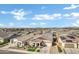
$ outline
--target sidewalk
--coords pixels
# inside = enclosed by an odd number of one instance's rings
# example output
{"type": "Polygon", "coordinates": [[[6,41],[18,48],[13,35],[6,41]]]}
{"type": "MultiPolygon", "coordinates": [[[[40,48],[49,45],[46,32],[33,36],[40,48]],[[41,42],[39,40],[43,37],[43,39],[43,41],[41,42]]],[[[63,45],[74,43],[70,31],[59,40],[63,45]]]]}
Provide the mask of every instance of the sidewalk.
{"type": "Polygon", "coordinates": [[[27,51],[16,49],[9,48],[9,45],[7,45],[5,46],[0,48],[0,50],[7,51],[16,52],[21,53],[23,53],[26,54],[24,53],[29,54],[38,54],[38,52],[35,52],[27,51]]]}
{"type": "Polygon", "coordinates": [[[7,49],[1,49],[0,47],[0,50],[9,51],[13,52],[17,52],[27,54],[41,54],[37,52],[36,52],[24,51],[24,50],[12,49],[11,48],[7,49]]]}

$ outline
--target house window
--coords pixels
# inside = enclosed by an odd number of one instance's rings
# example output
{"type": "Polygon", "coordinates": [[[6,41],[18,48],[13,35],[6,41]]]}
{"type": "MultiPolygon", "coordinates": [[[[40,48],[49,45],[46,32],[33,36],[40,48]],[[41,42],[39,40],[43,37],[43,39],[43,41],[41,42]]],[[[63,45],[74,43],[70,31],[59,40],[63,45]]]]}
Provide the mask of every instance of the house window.
{"type": "Polygon", "coordinates": [[[39,47],[40,44],[38,43],[36,43],[36,47],[39,47]]]}
{"type": "Polygon", "coordinates": [[[33,43],[33,47],[35,47],[35,43],[33,43]]]}
{"type": "Polygon", "coordinates": [[[65,44],[65,48],[74,48],[74,44],[65,44]]]}
{"type": "Polygon", "coordinates": [[[26,43],[25,41],[24,45],[28,45],[27,41],[26,43]]]}
{"type": "Polygon", "coordinates": [[[72,42],[72,40],[66,40],[66,42],[72,42]]]}
{"type": "Polygon", "coordinates": [[[40,41],[40,46],[41,46],[45,47],[46,45],[44,41],[42,41],[41,43],[40,41]]]}

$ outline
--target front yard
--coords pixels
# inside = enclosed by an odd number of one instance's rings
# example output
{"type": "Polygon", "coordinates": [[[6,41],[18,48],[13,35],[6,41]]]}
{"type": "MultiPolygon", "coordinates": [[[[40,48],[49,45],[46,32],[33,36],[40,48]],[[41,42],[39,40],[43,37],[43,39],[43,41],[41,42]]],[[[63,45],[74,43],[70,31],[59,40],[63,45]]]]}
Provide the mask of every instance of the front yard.
{"type": "Polygon", "coordinates": [[[6,45],[8,45],[9,42],[6,38],[5,41],[4,39],[2,43],[0,40],[0,47],[2,47],[6,45]]]}
{"type": "Polygon", "coordinates": [[[0,47],[2,47],[8,45],[8,43],[0,43],[0,47]]]}
{"type": "Polygon", "coordinates": [[[12,49],[17,49],[26,51],[33,52],[40,52],[40,48],[36,47],[28,46],[20,47],[17,46],[13,47],[8,47],[12,49]]]}
{"type": "Polygon", "coordinates": [[[33,52],[38,48],[34,47],[29,47],[28,46],[27,51],[32,51],[33,52]]]}
{"type": "Polygon", "coordinates": [[[34,47],[29,47],[28,46],[27,51],[37,52],[40,52],[40,48],[34,47]]]}

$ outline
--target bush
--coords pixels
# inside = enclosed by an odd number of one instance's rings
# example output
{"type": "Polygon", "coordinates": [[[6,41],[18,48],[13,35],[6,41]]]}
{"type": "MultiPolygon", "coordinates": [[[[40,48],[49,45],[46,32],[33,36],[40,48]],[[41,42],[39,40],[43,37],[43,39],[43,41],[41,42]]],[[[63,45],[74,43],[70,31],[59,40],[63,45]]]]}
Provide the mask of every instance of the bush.
{"type": "Polygon", "coordinates": [[[58,51],[61,52],[62,52],[61,46],[60,48],[58,45],[58,51]]]}
{"type": "Polygon", "coordinates": [[[40,52],[40,49],[38,49],[37,52],[40,52]]]}
{"type": "Polygon", "coordinates": [[[31,51],[35,51],[37,49],[34,47],[30,47],[26,50],[31,51]]]}
{"type": "Polygon", "coordinates": [[[5,44],[6,43],[10,42],[10,40],[8,39],[4,39],[5,44]]]}
{"type": "Polygon", "coordinates": [[[39,52],[40,52],[40,48],[37,48],[36,51],[39,52]]]}
{"type": "Polygon", "coordinates": [[[4,42],[0,42],[0,46],[1,45],[8,43],[10,41],[8,39],[4,39],[4,42]]]}
{"type": "Polygon", "coordinates": [[[0,41],[0,45],[3,45],[5,43],[1,43],[0,41]]]}

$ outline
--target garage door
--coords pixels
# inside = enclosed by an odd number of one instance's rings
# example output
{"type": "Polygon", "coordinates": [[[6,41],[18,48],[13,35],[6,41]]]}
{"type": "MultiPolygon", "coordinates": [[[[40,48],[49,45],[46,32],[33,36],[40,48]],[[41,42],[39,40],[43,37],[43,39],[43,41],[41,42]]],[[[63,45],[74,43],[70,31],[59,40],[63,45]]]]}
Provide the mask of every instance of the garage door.
{"type": "Polygon", "coordinates": [[[65,44],[65,48],[74,48],[74,44],[65,44]]]}

